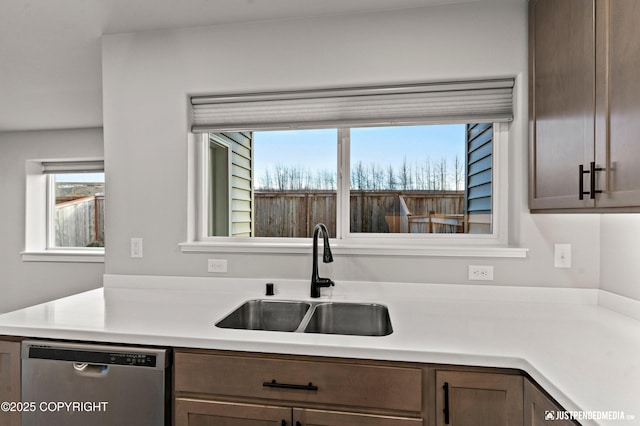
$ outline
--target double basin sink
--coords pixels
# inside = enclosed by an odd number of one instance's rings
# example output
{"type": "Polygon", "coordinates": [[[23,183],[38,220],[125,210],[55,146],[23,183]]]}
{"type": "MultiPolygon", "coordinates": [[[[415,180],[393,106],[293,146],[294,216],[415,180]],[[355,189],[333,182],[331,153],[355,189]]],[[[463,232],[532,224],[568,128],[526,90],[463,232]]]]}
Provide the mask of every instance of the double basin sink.
{"type": "Polygon", "coordinates": [[[216,323],[216,327],[236,329],[331,334],[370,336],[385,336],[393,332],[388,310],[385,305],[371,303],[320,302],[277,300],[257,299],[246,302],[224,318],[216,323]]]}

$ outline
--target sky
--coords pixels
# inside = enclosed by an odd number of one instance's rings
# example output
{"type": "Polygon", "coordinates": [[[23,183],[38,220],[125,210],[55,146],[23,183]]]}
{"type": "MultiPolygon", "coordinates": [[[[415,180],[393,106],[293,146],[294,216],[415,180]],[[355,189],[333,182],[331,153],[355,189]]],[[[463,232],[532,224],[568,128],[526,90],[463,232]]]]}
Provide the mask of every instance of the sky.
{"type": "Polygon", "coordinates": [[[58,182],[80,183],[85,182],[104,182],[104,173],[77,173],[73,174],[56,174],[55,177],[56,177],[55,181],[58,182]]]}
{"type": "MultiPolygon", "coordinates": [[[[464,162],[464,146],[465,124],[445,125],[374,127],[351,129],[351,166],[360,160],[365,165],[373,163],[386,169],[390,164],[397,171],[405,158],[411,164],[422,164],[428,159],[434,162],[445,157],[452,170],[456,155],[464,162]]],[[[274,171],[276,164],[308,168],[312,170],[336,170],[337,158],[337,129],[324,129],[322,130],[295,130],[254,132],[254,156],[255,176],[259,183],[267,168],[274,171]]]]}

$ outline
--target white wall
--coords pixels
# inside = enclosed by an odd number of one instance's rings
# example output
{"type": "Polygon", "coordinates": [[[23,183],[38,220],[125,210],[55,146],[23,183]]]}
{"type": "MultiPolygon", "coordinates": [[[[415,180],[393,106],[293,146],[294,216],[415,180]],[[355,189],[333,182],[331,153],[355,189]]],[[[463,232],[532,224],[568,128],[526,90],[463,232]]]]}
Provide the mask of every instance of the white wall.
{"type": "Polygon", "coordinates": [[[640,300],[640,214],[623,214],[621,215],[602,215],[601,224],[601,269],[600,288],[624,296],[640,300]]]}
{"type": "Polygon", "coordinates": [[[103,153],[103,137],[101,129],[83,129],[28,132],[14,132],[0,133],[0,313],[28,306],[101,286],[104,264],[57,263],[43,262],[23,262],[20,255],[25,243],[25,162],[29,159],[88,157],[101,157],[103,153]]]}
{"type": "MultiPolygon", "coordinates": [[[[188,131],[187,100],[189,94],[303,89],[338,86],[413,82],[508,76],[517,76],[515,121],[510,126],[509,180],[511,244],[531,248],[528,259],[480,260],[476,259],[376,257],[359,256],[338,258],[324,270],[335,279],[455,283],[465,283],[467,264],[495,264],[495,284],[597,288],[599,275],[599,215],[530,215],[526,207],[527,156],[527,16],[525,0],[490,0],[478,2],[381,13],[253,23],[108,36],[103,39],[103,101],[107,182],[110,196],[106,222],[108,239],[106,272],[112,274],[149,274],[206,276],[206,259],[212,255],[181,253],[177,244],[186,240],[187,207],[186,202],[187,164],[186,135],[188,131]],[[573,243],[573,265],[572,269],[553,269],[553,242],[573,243]],[[144,259],[129,259],[129,238],[144,237],[144,259]]],[[[310,273],[310,255],[253,255],[229,254],[229,276],[280,278],[306,278],[310,273]]]]}

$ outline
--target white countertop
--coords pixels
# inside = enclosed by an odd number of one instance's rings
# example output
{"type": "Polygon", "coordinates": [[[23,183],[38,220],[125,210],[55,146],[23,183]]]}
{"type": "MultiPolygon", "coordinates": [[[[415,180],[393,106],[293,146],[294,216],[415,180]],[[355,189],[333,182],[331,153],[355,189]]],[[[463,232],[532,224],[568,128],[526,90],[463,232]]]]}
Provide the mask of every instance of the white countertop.
{"type": "MultiPolygon", "coordinates": [[[[582,420],[583,425],[625,425],[640,424],[640,321],[597,305],[598,290],[527,288],[485,286],[340,282],[332,289],[323,289],[322,299],[382,303],[388,306],[394,331],[390,336],[367,337],[223,329],[215,327],[215,323],[247,300],[264,298],[264,280],[239,280],[200,278],[107,276],[103,288],[0,315],[0,335],[153,345],[391,360],[512,368],[524,370],[568,410],[624,412],[626,420],[582,420]]],[[[309,285],[307,281],[275,280],[276,299],[309,300],[309,285]]]]}

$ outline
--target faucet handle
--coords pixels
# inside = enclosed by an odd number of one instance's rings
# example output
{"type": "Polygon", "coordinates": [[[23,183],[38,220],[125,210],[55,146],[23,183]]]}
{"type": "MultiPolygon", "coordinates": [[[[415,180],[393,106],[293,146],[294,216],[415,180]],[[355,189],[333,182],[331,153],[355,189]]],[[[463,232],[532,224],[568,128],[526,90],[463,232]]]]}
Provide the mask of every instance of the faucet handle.
{"type": "Polygon", "coordinates": [[[335,282],[329,278],[324,278],[318,277],[315,283],[318,287],[326,287],[335,286],[335,282]]]}

